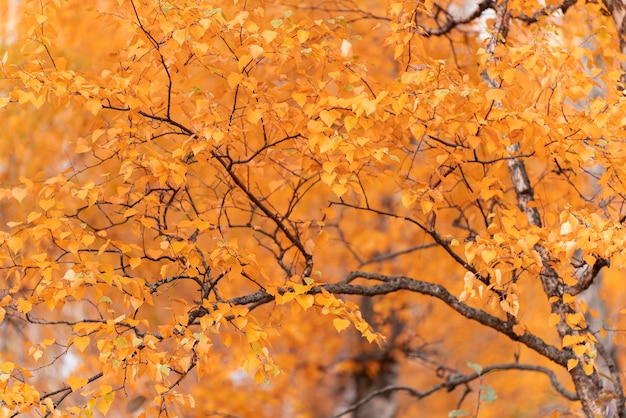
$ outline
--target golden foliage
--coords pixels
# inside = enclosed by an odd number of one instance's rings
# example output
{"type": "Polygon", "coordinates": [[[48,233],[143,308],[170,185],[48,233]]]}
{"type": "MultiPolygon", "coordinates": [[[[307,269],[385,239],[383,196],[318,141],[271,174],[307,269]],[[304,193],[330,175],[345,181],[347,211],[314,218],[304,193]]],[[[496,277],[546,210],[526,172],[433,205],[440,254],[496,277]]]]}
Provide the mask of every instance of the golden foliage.
{"type": "MultiPolygon", "coordinates": [[[[491,53],[480,39],[487,31],[476,16],[459,26],[450,12],[440,16],[433,2],[361,2],[347,7],[332,3],[233,2],[131,0],[4,3],[2,16],[15,33],[0,32],[3,58],[0,93],[2,190],[1,275],[0,416],[38,411],[41,415],[122,414],[197,416],[328,416],[341,411],[341,381],[353,371],[363,341],[388,348],[402,366],[401,381],[419,388],[447,381],[469,361],[487,365],[516,360],[552,369],[562,381],[577,366],[594,375],[599,330],[587,326],[590,308],[576,297],[605,266],[605,323],[615,320],[624,303],[616,297],[625,260],[623,229],[626,167],[624,97],[616,87],[621,74],[618,38],[599,4],[577,4],[559,16],[557,2],[509,2],[511,19],[508,38],[491,53]],[[523,161],[533,186],[527,207],[539,210],[542,225],[534,225],[521,210],[508,166],[512,160],[523,161]],[[545,294],[538,278],[546,271],[548,261],[563,283],[560,295],[545,294]],[[357,295],[375,297],[374,318],[361,312],[357,295]],[[530,25],[523,20],[543,10],[549,15],[530,25]],[[543,338],[546,348],[529,342],[530,336],[543,338]],[[393,320],[403,324],[399,335],[393,335],[393,320]],[[593,270],[589,283],[581,283],[582,275],[593,270]],[[434,366],[438,373],[414,372],[434,366]]],[[[538,382],[511,372],[480,377],[497,389],[498,401],[481,404],[481,416],[505,416],[571,404],[566,398],[555,399],[549,380],[538,382]]],[[[400,400],[399,415],[444,414],[455,408],[462,395],[452,384],[448,393],[400,400]]]]}

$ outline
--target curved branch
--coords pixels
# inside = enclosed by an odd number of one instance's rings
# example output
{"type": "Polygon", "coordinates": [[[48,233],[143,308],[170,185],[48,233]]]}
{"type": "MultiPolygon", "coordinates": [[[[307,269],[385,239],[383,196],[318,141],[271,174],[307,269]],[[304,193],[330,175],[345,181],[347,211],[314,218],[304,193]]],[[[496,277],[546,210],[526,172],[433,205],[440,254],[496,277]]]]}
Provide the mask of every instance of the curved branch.
{"type": "MultiPolygon", "coordinates": [[[[568,359],[575,358],[571,351],[559,349],[553,345],[549,344],[539,337],[525,330],[521,335],[515,332],[513,328],[514,324],[494,316],[482,310],[469,306],[450,293],[446,288],[438,284],[418,280],[404,276],[389,276],[376,273],[355,271],[350,273],[344,280],[336,283],[319,285],[311,289],[308,293],[314,295],[322,292],[322,289],[336,295],[347,295],[374,296],[387,294],[405,290],[437,298],[463,316],[494,330],[514,341],[520,342],[527,347],[557,364],[566,367],[568,359]],[[350,283],[359,278],[378,281],[382,283],[373,285],[359,285],[350,283]]],[[[264,290],[260,290],[251,294],[230,299],[225,302],[235,305],[252,305],[257,306],[274,301],[275,297],[264,290]]],[[[188,312],[189,323],[208,314],[209,310],[203,306],[188,312]]],[[[279,295],[287,292],[279,289],[279,295]]]]}
{"type": "Polygon", "coordinates": [[[408,386],[396,385],[389,385],[377,390],[371,392],[340,413],[333,416],[333,418],[338,418],[356,410],[377,396],[387,393],[397,391],[406,391],[412,396],[418,399],[422,399],[442,389],[450,391],[462,384],[466,384],[481,377],[489,373],[505,370],[535,371],[547,375],[556,391],[570,401],[575,401],[579,399],[576,393],[568,391],[558,380],[555,374],[552,370],[537,365],[513,363],[499,364],[485,367],[481,374],[476,373],[451,375],[446,381],[433,386],[425,391],[420,391],[408,386]]]}
{"type": "MultiPolygon", "coordinates": [[[[331,293],[338,294],[348,294],[372,296],[390,293],[402,290],[407,290],[434,297],[444,302],[458,313],[467,318],[477,322],[506,336],[511,340],[520,342],[543,356],[562,366],[566,366],[567,360],[574,357],[571,352],[559,349],[526,330],[523,335],[518,335],[513,329],[514,324],[496,317],[482,310],[470,306],[462,302],[444,287],[438,284],[418,280],[404,276],[388,276],[380,274],[367,272],[351,272],[343,282],[319,286],[331,293]],[[383,282],[382,284],[367,286],[350,284],[357,278],[361,278],[383,282]]],[[[322,290],[315,288],[308,293],[317,293],[322,290]]]]}

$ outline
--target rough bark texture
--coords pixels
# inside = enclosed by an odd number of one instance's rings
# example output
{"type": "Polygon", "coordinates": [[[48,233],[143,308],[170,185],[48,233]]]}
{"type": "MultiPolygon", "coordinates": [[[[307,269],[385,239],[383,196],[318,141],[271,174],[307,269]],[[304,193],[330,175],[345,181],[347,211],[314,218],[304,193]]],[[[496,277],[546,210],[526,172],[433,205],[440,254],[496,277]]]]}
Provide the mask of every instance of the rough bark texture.
{"type": "MultiPolygon", "coordinates": [[[[561,320],[557,325],[557,329],[561,338],[567,335],[574,335],[579,333],[565,323],[565,315],[574,311],[570,306],[562,301],[566,288],[556,271],[551,267],[549,255],[545,249],[538,244],[533,248],[540,254],[543,265],[540,277],[544,291],[549,300],[554,300],[551,304],[551,312],[561,315],[561,320]]],[[[597,401],[602,387],[597,373],[587,376],[580,364],[569,371],[584,411],[588,417],[604,416],[603,405],[597,401]]],[[[541,228],[541,220],[537,208],[527,206],[533,199],[533,194],[531,184],[523,162],[519,159],[513,159],[508,161],[511,176],[518,198],[519,209],[527,214],[528,223],[541,228]]]]}
{"type": "MultiPolygon", "coordinates": [[[[544,248],[538,244],[533,248],[540,255],[542,262],[542,269],[540,277],[544,292],[551,302],[551,312],[560,315],[561,319],[557,326],[560,337],[577,334],[579,331],[572,330],[565,321],[565,315],[575,311],[562,300],[567,288],[551,265],[550,256],[544,248]]],[[[529,224],[541,228],[542,224],[540,215],[536,207],[530,204],[534,199],[533,189],[522,158],[513,158],[508,161],[510,176],[517,196],[519,209],[525,213],[529,224]]],[[[581,402],[584,413],[589,417],[604,416],[604,408],[602,402],[598,402],[602,388],[599,377],[595,372],[588,376],[580,364],[571,370],[570,374],[581,402]]],[[[510,13],[508,9],[508,1],[504,0],[495,7],[496,17],[492,34],[487,46],[487,51],[493,54],[498,43],[504,43],[508,32],[510,13]]],[[[485,82],[492,88],[497,88],[497,83],[491,79],[485,69],[482,75],[485,82]]],[[[513,157],[519,150],[520,146],[517,142],[509,147],[509,151],[513,157]]]]}

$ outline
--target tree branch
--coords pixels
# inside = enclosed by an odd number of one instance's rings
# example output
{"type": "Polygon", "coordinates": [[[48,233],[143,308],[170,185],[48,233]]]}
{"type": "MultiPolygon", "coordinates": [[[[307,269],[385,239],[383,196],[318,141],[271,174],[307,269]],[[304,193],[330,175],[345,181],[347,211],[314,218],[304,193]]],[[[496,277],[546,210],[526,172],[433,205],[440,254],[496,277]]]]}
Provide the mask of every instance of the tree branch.
{"type": "Polygon", "coordinates": [[[349,407],[332,418],[338,418],[356,410],[377,396],[390,392],[399,391],[406,391],[412,396],[418,399],[422,399],[440,390],[445,389],[450,391],[460,385],[468,383],[480,377],[492,372],[507,370],[536,371],[544,374],[548,376],[553,386],[557,392],[569,400],[574,401],[579,399],[576,393],[568,391],[558,380],[554,372],[544,367],[529,364],[509,363],[489,366],[484,368],[481,374],[475,373],[450,375],[446,381],[433,386],[425,391],[420,391],[408,386],[394,385],[390,385],[371,392],[354,403],[349,407]]]}
{"type": "MultiPolygon", "coordinates": [[[[510,339],[521,343],[557,364],[565,367],[568,360],[574,358],[570,350],[562,350],[546,342],[539,337],[525,330],[523,334],[517,334],[513,328],[513,324],[496,317],[482,310],[470,306],[462,302],[444,287],[437,284],[418,280],[404,276],[389,276],[376,273],[355,271],[350,273],[345,279],[337,283],[320,285],[312,288],[307,294],[316,294],[321,293],[322,289],[336,295],[342,294],[346,295],[377,296],[405,290],[437,298],[463,316],[494,330],[510,339]],[[352,284],[358,278],[377,281],[382,283],[369,286],[352,284]]],[[[263,290],[260,290],[251,294],[227,300],[226,302],[235,305],[247,305],[252,304],[256,306],[274,301],[274,296],[263,290]]],[[[206,307],[200,307],[188,313],[190,322],[209,313],[206,307]]],[[[285,294],[286,290],[279,290],[279,294],[285,294]]]]}
{"type": "MultiPolygon", "coordinates": [[[[493,8],[496,3],[492,0],[484,0],[478,4],[475,10],[467,16],[457,19],[453,18],[449,13],[446,13],[446,20],[444,24],[432,29],[417,25],[418,27],[423,33],[429,36],[441,36],[447,34],[457,26],[468,23],[481,16],[484,11],[493,8]]],[[[417,13],[415,18],[416,24],[417,24],[417,13]]]]}
{"type": "Polygon", "coordinates": [[[561,4],[557,6],[552,5],[545,7],[531,15],[527,15],[523,13],[513,17],[526,23],[529,24],[537,22],[540,18],[545,17],[551,15],[557,11],[561,11],[564,15],[570,7],[574,6],[577,2],[577,0],[566,0],[561,4]]]}

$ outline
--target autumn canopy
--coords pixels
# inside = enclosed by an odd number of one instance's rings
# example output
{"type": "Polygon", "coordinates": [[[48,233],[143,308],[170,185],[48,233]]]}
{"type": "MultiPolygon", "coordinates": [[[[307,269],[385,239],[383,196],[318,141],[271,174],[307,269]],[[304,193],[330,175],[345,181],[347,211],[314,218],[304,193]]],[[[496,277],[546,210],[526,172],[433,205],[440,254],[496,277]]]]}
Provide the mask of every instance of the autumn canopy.
{"type": "Polygon", "coordinates": [[[626,95],[626,4],[621,0],[348,1],[200,0],[0,0],[0,416],[321,417],[385,418],[418,416],[529,417],[547,416],[626,417],[623,370],[626,366],[626,95]]]}

